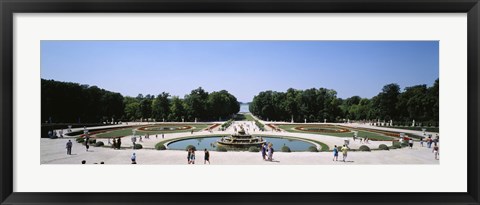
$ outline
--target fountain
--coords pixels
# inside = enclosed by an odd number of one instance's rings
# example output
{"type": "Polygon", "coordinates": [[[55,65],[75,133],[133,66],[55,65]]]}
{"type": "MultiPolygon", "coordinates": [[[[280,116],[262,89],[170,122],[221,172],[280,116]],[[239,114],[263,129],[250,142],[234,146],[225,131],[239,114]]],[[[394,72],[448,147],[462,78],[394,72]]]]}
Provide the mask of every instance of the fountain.
{"type": "Polygon", "coordinates": [[[263,143],[267,142],[261,137],[255,137],[246,133],[242,125],[240,125],[240,130],[235,134],[229,136],[223,137],[219,140],[217,142],[218,144],[237,148],[246,148],[254,146],[260,147],[263,143]]]}

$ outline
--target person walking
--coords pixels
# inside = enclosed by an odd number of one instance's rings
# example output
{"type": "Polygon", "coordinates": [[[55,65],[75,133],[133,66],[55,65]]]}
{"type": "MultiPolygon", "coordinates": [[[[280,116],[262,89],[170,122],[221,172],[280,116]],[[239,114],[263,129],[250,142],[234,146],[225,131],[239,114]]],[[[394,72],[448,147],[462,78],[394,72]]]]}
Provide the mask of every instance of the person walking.
{"type": "Polygon", "coordinates": [[[342,149],[341,149],[343,157],[343,161],[344,163],[347,157],[348,148],[344,145],[343,145],[342,149]]]}
{"type": "Polygon", "coordinates": [[[121,147],[121,138],[118,138],[117,141],[117,149],[120,149],[121,147]]]}
{"type": "Polygon", "coordinates": [[[332,161],[338,161],[338,152],[339,152],[337,147],[335,144],[334,147],[333,152],[334,156],[332,161]]]}
{"type": "Polygon", "coordinates": [[[420,139],[420,144],[422,148],[423,146],[423,141],[424,143],[423,138],[422,136],[420,139]]]}
{"type": "Polygon", "coordinates": [[[89,142],[87,141],[85,141],[85,145],[87,153],[89,150],[89,142]]]}
{"type": "Polygon", "coordinates": [[[136,161],[136,155],[134,152],[131,157],[131,164],[137,164],[136,161]]]}
{"type": "Polygon", "coordinates": [[[72,143],[70,139],[66,144],[67,154],[67,155],[71,155],[71,152],[73,144],[72,143]]]}
{"type": "Polygon", "coordinates": [[[409,144],[410,149],[414,148],[413,147],[413,140],[411,137],[408,142],[409,144]]]}
{"type": "Polygon", "coordinates": [[[164,133],[162,133],[162,139],[164,139],[164,133]]]}
{"type": "Polygon", "coordinates": [[[206,149],[204,149],[205,156],[204,157],[204,163],[205,165],[208,160],[209,163],[210,165],[209,157],[210,159],[210,155],[208,150],[206,149]]]}

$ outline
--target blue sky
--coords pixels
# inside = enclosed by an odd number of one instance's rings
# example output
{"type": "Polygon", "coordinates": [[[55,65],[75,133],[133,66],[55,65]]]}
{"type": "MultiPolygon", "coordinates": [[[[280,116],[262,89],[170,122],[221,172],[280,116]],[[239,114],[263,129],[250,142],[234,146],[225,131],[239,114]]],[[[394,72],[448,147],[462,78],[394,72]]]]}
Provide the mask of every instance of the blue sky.
{"type": "Polygon", "coordinates": [[[289,88],[302,89],[322,87],[337,90],[338,97],[345,98],[356,95],[369,98],[378,94],[384,85],[397,82],[402,88],[420,84],[432,85],[439,76],[439,41],[41,41],[41,78],[92,85],[129,96],[135,96],[140,93],[156,95],[164,91],[182,97],[192,90],[201,86],[208,92],[217,91],[224,89],[236,96],[239,101],[248,102],[258,93],[266,90],[285,91],[289,88]]]}

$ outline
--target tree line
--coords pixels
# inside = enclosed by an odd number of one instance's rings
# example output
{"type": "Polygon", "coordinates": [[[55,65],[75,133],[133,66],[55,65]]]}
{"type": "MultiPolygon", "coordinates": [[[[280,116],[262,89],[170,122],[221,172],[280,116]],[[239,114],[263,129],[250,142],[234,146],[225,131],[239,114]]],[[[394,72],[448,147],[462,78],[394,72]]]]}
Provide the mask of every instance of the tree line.
{"type": "Polygon", "coordinates": [[[171,96],[169,93],[163,92],[157,95],[145,95],[140,94],[135,97],[123,96],[119,93],[112,92],[99,88],[95,86],[81,85],[77,83],[63,82],[41,79],[42,95],[41,93],[42,122],[49,122],[53,123],[66,122],[82,123],[110,121],[112,117],[116,121],[129,121],[143,119],[154,119],[157,121],[192,121],[196,120],[200,121],[224,119],[230,118],[234,114],[238,113],[240,105],[236,98],[225,90],[209,93],[200,87],[192,91],[182,99],[177,96],[171,96]]]}
{"type": "Polygon", "coordinates": [[[379,120],[387,122],[391,120],[400,124],[414,121],[422,122],[426,125],[438,126],[439,116],[439,81],[438,78],[430,88],[426,84],[407,87],[402,92],[398,84],[389,84],[384,86],[379,94],[371,98],[362,98],[358,96],[354,96],[346,99],[338,98],[335,90],[323,88],[318,89],[314,88],[303,90],[298,90],[291,88],[285,92],[267,91],[261,92],[255,96],[249,108],[251,113],[265,120],[286,121],[304,122],[305,118],[308,122],[322,122],[326,120],[329,122],[343,122],[344,119],[355,120],[374,121],[379,120]]]}

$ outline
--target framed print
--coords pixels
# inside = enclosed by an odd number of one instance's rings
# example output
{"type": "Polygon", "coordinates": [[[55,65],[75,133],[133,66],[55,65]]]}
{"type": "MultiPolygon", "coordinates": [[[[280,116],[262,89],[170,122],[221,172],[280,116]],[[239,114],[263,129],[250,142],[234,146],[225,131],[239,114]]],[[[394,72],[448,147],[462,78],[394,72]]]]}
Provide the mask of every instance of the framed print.
{"type": "Polygon", "coordinates": [[[433,203],[478,204],[478,29],[478,1],[335,1],[175,1],[41,1],[2,1],[1,139],[1,204],[104,203],[153,204],[228,203],[247,204],[380,203],[429,204],[433,203]]]}

